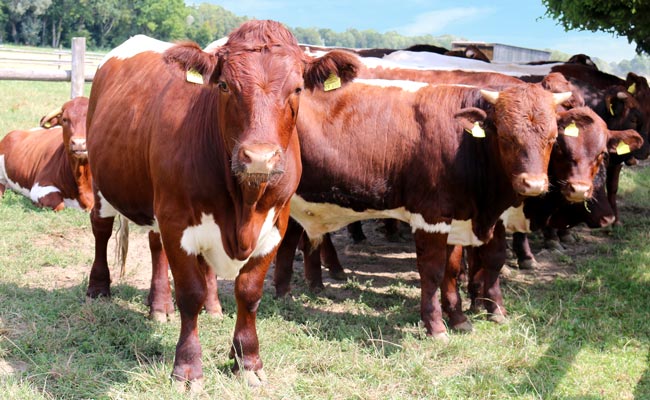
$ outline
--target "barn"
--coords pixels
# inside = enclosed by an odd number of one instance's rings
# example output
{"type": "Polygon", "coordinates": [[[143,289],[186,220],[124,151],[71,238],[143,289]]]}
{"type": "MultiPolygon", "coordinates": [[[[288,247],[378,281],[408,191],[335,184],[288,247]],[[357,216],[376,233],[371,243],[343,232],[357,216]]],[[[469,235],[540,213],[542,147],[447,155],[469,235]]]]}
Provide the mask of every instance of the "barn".
{"type": "Polygon", "coordinates": [[[452,50],[464,50],[467,46],[472,45],[477,46],[492,62],[503,63],[524,63],[534,61],[548,61],[552,52],[540,50],[520,47],[498,43],[492,43],[469,41],[454,41],[452,44],[452,50]]]}

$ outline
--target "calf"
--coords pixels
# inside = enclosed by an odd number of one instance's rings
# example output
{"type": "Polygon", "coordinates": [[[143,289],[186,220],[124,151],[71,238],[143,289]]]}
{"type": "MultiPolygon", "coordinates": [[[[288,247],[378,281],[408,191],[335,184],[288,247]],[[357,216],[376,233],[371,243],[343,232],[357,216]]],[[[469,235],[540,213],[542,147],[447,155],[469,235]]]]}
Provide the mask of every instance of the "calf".
{"type": "Polygon", "coordinates": [[[78,97],[63,104],[60,108],[41,119],[41,125],[48,128],[35,129],[26,131],[20,130],[11,131],[0,142],[0,196],[8,188],[13,190],[29,198],[38,206],[59,211],[66,207],[70,207],[88,211],[93,207],[92,182],[86,148],[86,115],[88,108],[88,98],[78,97]]]}
{"type": "MultiPolygon", "coordinates": [[[[447,244],[479,245],[489,240],[499,216],[507,207],[522,201],[524,196],[536,196],[546,191],[548,184],[546,172],[552,146],[557,136],[555,106],[570,97],[570,93],[552,94],[533,84],[514,85],[501,91],[485,91],[475,87],[378,80],[361,80],[329,95],[316,90],[306,93],[298,121],[303,167],[303,175],[296,195],[292,199],[291,215],[304,227],[310,239],[314,240],[353,221],[372,218],[393,218],[409,223],[413,229],[422,288],[421,315],[428,336],[446,337],[446,329],[441,319],[440,305],[435,295],[444,275],[447,244]]],[[[278,253],[274,279],[278,296],[288,293],[294,251],[300,235],[299,231],[288,234],[278,253]]],[[[321,281],[313,281],[307,276],[310,286],[322,285],[321,281]]]]}
{"type": "Polygon", "coordinates": [[[167,261],[174,279],[176,300],[181,316],[180,334],[176,348],[172,377],[183,387],[200,388],[203,376],[198,328],[198,315],[212,290],[206,276],[215,274],[227,279],[235,279],[237,317],[230,355],[235,359],[234,372],[242,372],[249,384],[256,385],[265,380],[256,327],[256,313],[261,300],[264,278],[286,228],[289,215],[289,202],[301,176],[300,151],[296,126],[303,89],[322,90],[325,80],[334,72],[343,84],[353,78],[357,67],[355,56],[342,52],[333,52],[319,59],[306,59],[290,31],[275,21],[251,20],[232,31],[226,43],[207,54],[192,42],[174,45],[136,36],[108,54],[98,70],[91,91],[88,118],[88,148],[94,180],[95,205],[90,213],[96,250],[86,293],[90,298],[110,295],[110,279],[106,253],[114,218],[119,214],[138,224],[155,229],[150,236],[153,263],[152,290],[164,297],[151,305],[168,304],[167,261]]]}

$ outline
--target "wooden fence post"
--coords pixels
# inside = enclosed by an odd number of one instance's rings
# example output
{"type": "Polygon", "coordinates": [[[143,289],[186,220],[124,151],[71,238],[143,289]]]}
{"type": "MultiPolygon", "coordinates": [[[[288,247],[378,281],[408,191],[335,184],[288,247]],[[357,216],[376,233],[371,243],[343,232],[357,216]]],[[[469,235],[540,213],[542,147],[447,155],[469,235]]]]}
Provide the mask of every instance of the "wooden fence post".
{"type": "Polygon", "coordinates": [[[84,90],[85,74],[84,70],[86,41],[85,37],[74,37],[72,40],[72,54],[71,77],[71,98],[79,97],[84,95],[84,90]]]}

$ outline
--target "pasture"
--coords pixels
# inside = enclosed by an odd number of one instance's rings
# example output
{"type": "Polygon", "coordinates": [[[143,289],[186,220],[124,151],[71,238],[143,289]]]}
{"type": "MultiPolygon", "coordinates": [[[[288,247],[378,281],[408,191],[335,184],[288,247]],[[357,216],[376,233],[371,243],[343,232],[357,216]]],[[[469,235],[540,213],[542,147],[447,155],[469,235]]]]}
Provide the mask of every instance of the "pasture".
{"type": "MultiPolygon", "coordinates": [[[[448,345],[425,338],[419,323],[419,291],[413,243],[387,243],[372,223],[364,225],[370,243],[353,246],[344,231],[333,237],[350,278],[343,284],[326,279],[326,290],[318,295],[309,294],[301,276],[300,262],[296,262],[291,298],[275,299],[269,274],[257,322],[261,354],[270,382],[261,388],[249,388],[231,373],[228,357],[236,313],[231,284],[219,280],[224,319],[218,321],[203,314],[199,319],[204,366],[206,398],[340,399],[650,399],[650,167],[641,165],[624,168],[619,195],[623,227],[594,231],[578,229],[579,240],[563,254],[544,252],[538,256],[542,268],[533,272],[511,269],[501,278],[509,320],[501,326],[487,321],[484,315],[471,315],[474,333],[452,335],[448,345]]],[[[71,209],[58,213],[35,208],[27,199],[7,191],[0,204],[0,397],[15,399],[103,398],[120,399],[188,397],[175,392],[169,381],[179,329],[179,319],[166,325],[149,321],[145,304],[150,268],[144,232],[133,229],[126,276],[121,280],[113,267],[113,299],[85,302],[85,292],[94,250],[88,215],[71,209]]],[[[0,137],[12,129],[37,126],[40,117],[69,98],[69,83],[0,82],[0,137]]],[[[539,239],[533,243],[535,252],[540,250],[539,239]]]]}

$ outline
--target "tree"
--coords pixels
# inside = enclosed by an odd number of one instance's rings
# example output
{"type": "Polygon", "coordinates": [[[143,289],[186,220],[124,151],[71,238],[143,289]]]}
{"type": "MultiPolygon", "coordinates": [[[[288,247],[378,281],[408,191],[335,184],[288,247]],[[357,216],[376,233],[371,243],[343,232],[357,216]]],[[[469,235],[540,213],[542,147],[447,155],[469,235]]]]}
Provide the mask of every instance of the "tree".
{"type": "Polygon", "coordinates": [[[650,54],[650,3],[639,0],[541,0],[547,8],[546,15],[559,21],[566,30],[574,29],[607,32],[626,37],[629,42],[636,41],[636,50],[639,54],[643,53],[650,54]]]}

